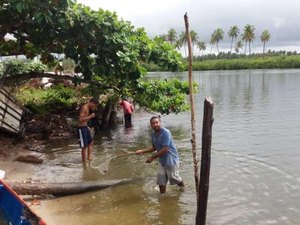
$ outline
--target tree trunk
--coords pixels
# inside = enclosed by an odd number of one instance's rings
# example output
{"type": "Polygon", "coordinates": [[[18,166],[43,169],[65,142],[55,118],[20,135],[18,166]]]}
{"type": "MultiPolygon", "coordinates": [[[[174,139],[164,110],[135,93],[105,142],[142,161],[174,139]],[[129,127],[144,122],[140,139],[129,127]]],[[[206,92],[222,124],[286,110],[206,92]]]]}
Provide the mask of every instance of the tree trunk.
{"type": "Polygon", "coordinates": [[[55,196],[60,196],[76,194],[92,191],[99,190],[118,185],[123,184],[131,183],[140,180],[138,179],[131,178],[127,179],[121,179],[102,181],[75,182],[65,183],[30,183],[10,182],[6,182],[14,191],[20,195],[42,195],[51,194],[55,196]]]}
{"type": "Polygon", "coordinates": [[[109,100],[106,104],[105,108],[103,112],[102,126],[104,127],[108,127],[111,119],[111,115],[114,107],[114,104],[109,100]]]}

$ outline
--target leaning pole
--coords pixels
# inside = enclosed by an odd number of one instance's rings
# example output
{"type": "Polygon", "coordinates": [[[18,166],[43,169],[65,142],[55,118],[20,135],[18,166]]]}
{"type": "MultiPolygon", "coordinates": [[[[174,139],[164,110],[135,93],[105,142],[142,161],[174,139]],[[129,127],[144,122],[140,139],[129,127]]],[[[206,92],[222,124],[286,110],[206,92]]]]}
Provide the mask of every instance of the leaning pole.
{"type": "Polygon", "coordinates": [[[196,193],[198,196],[198,189],[199,191],[198,185],[199,181],[198,174],[198,162],[196,150],[196,140],[195,121],[195,113],[194,100],[193,89],[192,70],[192,63],[193,57],[191,39],[189,28],[189,23],[187,13],[184,16],[185,25],[186,31],[186,38],[188,45],[188,49],[189,69],[188,73],[189,83],[189,91],[191,110],[191,134],[192,152],[194,164],[194,173],[195,181],[196,193]]]}

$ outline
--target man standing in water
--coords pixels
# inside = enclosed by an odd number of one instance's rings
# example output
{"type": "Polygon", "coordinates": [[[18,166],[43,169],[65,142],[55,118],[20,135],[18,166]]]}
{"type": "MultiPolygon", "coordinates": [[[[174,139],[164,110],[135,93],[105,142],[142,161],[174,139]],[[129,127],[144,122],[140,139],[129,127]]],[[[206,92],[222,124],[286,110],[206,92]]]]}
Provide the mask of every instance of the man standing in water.
{"type": "Polygon", "coordinates": [[[146,163],[151,163],[154,159],[159,158],[159,166],[157,176],[157,183],[162,194],[166,192],[166,186],[169,179],[171,185],[176,184],[181,187],[185,186],[182,179],[179,175],[179,155],[177,150],[174,144],[172,136],[170,131],[161,125],[161,120],[159,116],[153,116],[150,120],[150,124],[153,130],[152,137],[151,135],[152,142],[152,146],[142,150],[137,150],[136,154],[140,155],[142,154],[157,151],[153,155],[146,160],[146,163]]]}
{"type": "Polygon", "coordinates": [[[125,128],[133,127],[132,126],[132,119],[131,121],[132,114],[134,110],[134,108],[132,104],[133,103],[131,103],[125,99],[123,99],[120,104],[120,105],[123,109],[125,122],[125,128]]]}
{"type": "Polygon", "coordinates": [[[87,124],[89,120],[95,117],[95,113],[90,114],[90,110],[94,110],[96,109],[98,105],[98,101],[96,99],[92,98],[90,101],[82,106],[81,107],[79,111],[78,135],[79,137],[79,144],[81,148],[81,154],[83,163],[85,160],[86,162],[86,149],[87,151],[87,156],[88,160],[91,160],[92,156],[93,144],[93,139],[91,135],[91,133],[87,124]]]}

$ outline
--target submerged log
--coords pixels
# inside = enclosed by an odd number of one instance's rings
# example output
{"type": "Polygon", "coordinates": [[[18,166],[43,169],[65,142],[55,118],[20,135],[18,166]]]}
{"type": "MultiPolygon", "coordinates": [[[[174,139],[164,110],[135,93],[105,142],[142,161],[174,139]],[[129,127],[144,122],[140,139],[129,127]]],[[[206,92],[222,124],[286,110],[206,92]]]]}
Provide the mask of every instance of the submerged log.
{"type": "Polygon", "coordinates": [[[15,159],[15,161],[23,162],[28,163],[39,164],[43,163],[43,160],[38,157],[39,156],[31,155],[28,155],[24,156],[20,156],[15,159]]]}
{"type": "Polygon", "coordinates": [[[92,191],[99,190],[114,186],[123,184],[132,183],[139,180],[138,178],[131,178],[127,179],[119,179],[103,181],[94,181],[80,182],[58,183],[31,183],[11,182],[7,182],[10,187],[17,193],[20,195],[44,195],[51,194],[55,196],[60,196],[76,194],[92,191]]]}

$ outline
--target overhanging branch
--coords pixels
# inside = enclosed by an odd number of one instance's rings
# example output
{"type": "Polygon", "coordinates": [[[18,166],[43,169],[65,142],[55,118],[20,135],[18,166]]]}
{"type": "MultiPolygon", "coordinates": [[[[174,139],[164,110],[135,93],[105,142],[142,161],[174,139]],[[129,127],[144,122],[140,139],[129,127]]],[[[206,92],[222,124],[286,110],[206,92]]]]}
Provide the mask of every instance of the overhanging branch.
{"type": "Polygon", "coordinates": [[[11,86],[21,82],[21,81],[28,80],[34,78],[45,78],[43,77],[50,78],[56,80],[68,80],[75,81],[78,83],[84,83],[99,87],[99,88],[106,89],[112,89],[116,91],[121,91],[115,86],[109,86],[96,81],[91,80],[87,80],[75,75],[75,76],[70,74],[58,75],[49,72],[43,73],[45,72],[29,72],[31,73],[18,74],[11,76],[6,76],[1,78],[0,81],[0,86],[11,86]]]}

